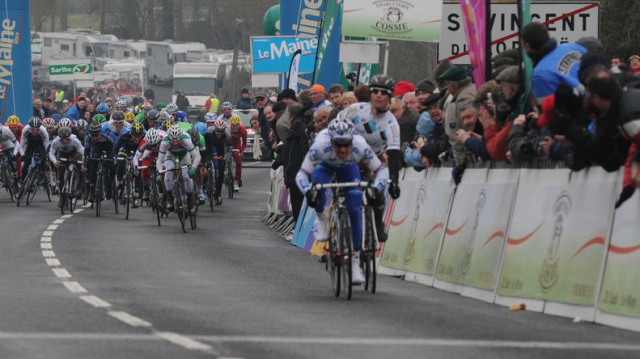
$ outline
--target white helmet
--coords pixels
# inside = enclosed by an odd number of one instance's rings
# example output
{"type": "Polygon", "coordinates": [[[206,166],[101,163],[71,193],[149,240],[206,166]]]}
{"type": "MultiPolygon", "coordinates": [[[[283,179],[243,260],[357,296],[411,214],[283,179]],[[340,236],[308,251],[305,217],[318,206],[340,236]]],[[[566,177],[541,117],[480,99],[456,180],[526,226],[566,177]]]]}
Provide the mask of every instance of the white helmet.
{"type": "Polygon", "coordinates": [[[212,112],[209,112],[204,115],[205,121],[205,122],[210,123],[215,122],[217,118],[217,116],[216,114],[212,112]]]}
{"type": "Polygon", "coordinates": [[[145,142],[148,144],[152,146],[158,144],[160,141],[160,137],[158,131],[154,128],[150,128],[147,132],[145,138],[145,142]]]}
{"type": "Polygon", "coordinates": [[[172,115],[176,113],[177,113],[178,109],[177,105],[174,103],[170,103],[166,105],[165,110],[168,113],[172,115]]]}
{"type": "Polygon", "coordinates": [[[68,118],[62,118],[59,122],[59,127],[62,128],[67,127],[65,128],[70,128],[72,127],[72,123],[70,119],[68,118]]]}
{"type": "Polygon", "coordinates": [[[328,126],[328,131],[332,142],[348,142],[353,139],[353,135],[355,128],[354,124],[348,119],[344,118],[345,119],[339,117],[331,121],[328,126]]]}
{"type": "Polygon", "coordinates": [[[179,126],[175,125],[168,129],[168,135],[170,139],[170,140],[175,141],[179,140],[182,138],[183,132],[182,130],[179,126]]]}

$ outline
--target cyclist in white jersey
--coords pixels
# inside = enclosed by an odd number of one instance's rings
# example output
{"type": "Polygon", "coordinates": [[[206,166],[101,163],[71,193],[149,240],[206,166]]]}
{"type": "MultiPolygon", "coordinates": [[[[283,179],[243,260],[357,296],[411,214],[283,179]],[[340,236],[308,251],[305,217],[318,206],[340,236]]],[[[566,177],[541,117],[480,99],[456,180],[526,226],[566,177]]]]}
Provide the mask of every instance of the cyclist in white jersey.
{"type": "MultiPolygon", "coordinates": [[[[335,173],[337,182],[345,182],[360,181],[361,177],[358,164],[364,164],[375,176],[374,185],[378,193],[382,192],[388,180],[388,171],[375,154],[363,137],[354,134],[354,124],[349,120],[338,117],[331,122],[327,129],[321,131],[316,137],[304,160],[300,170],[296,176],[296,182],[300,190],[307,198],[307,204],[316,209],[315,240],[320,241],[326,241],[329,236],[327,229],[327,220],[324,211],[324,190],[318,191],[310,191],[312,184],[310,178],[315,183],[327,183],[331,181],[331,176],[335,173]]],[[[353,284],[359,284],[365,281],[359,262],[359,253],[362,242],[362,226],[361,215],[362,191],[357,188],[346,188],[346,206],[350,217],[354,254],[352,262],[353,284]]],[[[375,197],[384,197],[381,193],[375,197]]]]}
{"type": "MultiPolygon", "coordinates": [[[[400,196],[400,189],[398,185],[401,155],[400,148],[400,128],[396,119],[389,110],[393,91],[395,85],[393,79],[384,75],[376,75],[370,80],[369,85],[371,93],[371,103],[355,103],[342,112],[342,116],[353,121],[355,128],[355,133],[361,135],[371,147],[382,162],[388,164],[390,180],[389,193],[394,200],[400,196]]],[[[386,200],[384,196],[378,196],[373,203],[376,224],[379,241],[384,242],[388,238],[383,220],[383,214],[386,200]]]]}

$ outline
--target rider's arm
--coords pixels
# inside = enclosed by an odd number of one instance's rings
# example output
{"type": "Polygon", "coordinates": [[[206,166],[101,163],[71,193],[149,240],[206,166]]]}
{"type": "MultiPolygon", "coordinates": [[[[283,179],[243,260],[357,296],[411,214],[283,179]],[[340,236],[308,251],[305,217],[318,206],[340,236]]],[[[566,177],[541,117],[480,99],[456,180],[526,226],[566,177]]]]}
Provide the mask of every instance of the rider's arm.
{"type": "Polygon", "coordinates": [[[56,141],[55,138],[51,145],[49,151],[49,158],[54,164],[57,160],[56,155],[57,150],[58,152],[58,147],[59,141],[56,141]]]}
{"type": "Polygon", "coordinates": [[[296,184],[300,190],[304,194],[310,189],[311,185],[309,181],[309,176],[314,170],[317,165],[320,161],[320,157],[322,153],[323,141],[316,141],[311,147],[307,153],[299,170],[295,178],[296,184]]]}
{"type": "Polygon", "coordinates": [[[387,141],[386,152],[388,159],[389,174],[392,181],[397,184],[399,180],[399,174],[401,159],[400,144],[401,146],[400,137],[400,128],[397,121],[394,117],[389,124],[387,133],[388,137],[387,141]]]}
{"type": "Polygon", "coordinates": [[[135,152],[132,162],[133,162],[134,168],[137,168],[139,165],[139,159],[141,156],[143,152],[141,151],[141,147],[139,147],[135,152]]]}
{"type": "Polygon", "coordinates": [[[247,146],[247,132],[245,127],[243,125],[241,128],[240,126],[240,131],[242,142],[241,148],[241,152],[239,153],[244,153],[245,150],[247,146]]]}
{"type": "Polygon", "coordinates": [[[169,147],[170,146],[168,141],[163,140],[161,143],[159,147],[159,151],[158,156],[156,162],[156,167],[158,170],[162,170],[164,168],[163,163],[164,165],[164,159],[166,155],[166,153],[169,147]]]}
{"type": "Polygon", "coordinates": [[[118,154],[118,152],[122,147],[124,143],[124,135],[121,135],[116,141],[114,145],[112,153],[112,157],[116,157],[118,154]]]}
{"type": "Polygon", "coordinates": [[[50,144],[50,140],[48,132],[41,127],[39,130],[40,135],[43,139],[43,146],[46,148],[44,149],[48,148],[49,144],[50,144]]]}
{"type": "Polygon", "coordinates": [[[192,161],[191,165],[193,166],[191,167],[197,168],[201,160],[201,155],[200,157],[199,149],[194,146],[193,143],[189,137],[187,136],[188,137],[183,137],[182,144],[185,149],[190,153],[192,161]]]}
{"type": "Polygon", "coordinates": [[[72,142],[75,146],[77,148],[77,152],[82,156],[84,157],[83,155],[85,150],[83,146],[81,141],[76,137],[77,138],[72,138],[72,142]]]}

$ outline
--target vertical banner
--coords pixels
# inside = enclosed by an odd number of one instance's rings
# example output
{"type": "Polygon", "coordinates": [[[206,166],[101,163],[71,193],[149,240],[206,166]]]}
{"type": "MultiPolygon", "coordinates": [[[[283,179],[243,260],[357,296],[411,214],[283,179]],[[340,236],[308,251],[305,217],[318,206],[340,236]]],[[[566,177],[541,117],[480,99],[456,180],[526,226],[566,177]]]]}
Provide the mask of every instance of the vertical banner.
{"type": "MultiPolygon", "coordinates": [[[[532,59],[527,55],[523,46],[520,46],[520,55],[524,65],[524,72],[520,76],[524,83],[525,90],[519,101],[519,106],[521,113],[524,109],[531,93],[532,89],[532,76],[533,66],[532,59]]],[[[518,5],[520,24],[520,30],[531,21],[531,5],[530,0],[518,0],[518,5]]]]}
{"type": "Polygon", "coordinates": [[[31,54],[30,33],[30,13],[28,0],[3,0],[0,4],[0,46],[2,50],[0,54],[0,121],[5,122],[8,116],[15,114],[25,123],[31,116],[32,107],[27,104],[32,104],[31,54]]]}
{"type": "Polygon", "coordinates": [[[314,73],[313,84],[317,83],[323,85],[327,90],[332,85],[340,82],[339,48],[342,35],[341,33],[342,21],[342,0],[328,0],[319,36],[316,65],[314,73]]]}
{"type": "Polygon", "coordinates": [[[465,32],[469,50],[470,64],[472,66],[474,82],[477,89],[486,82],[486,41],[487,23],[486,0],[460,0],[460,4],[464,21],[465,32]]]}
{"type": "Polygon", "coordinates": [[[299,67],[302,51],[300,48],[294,54],[291,61],[288,78],[288,88],[296,90],[297,88],[298,79],[299,67]]]}

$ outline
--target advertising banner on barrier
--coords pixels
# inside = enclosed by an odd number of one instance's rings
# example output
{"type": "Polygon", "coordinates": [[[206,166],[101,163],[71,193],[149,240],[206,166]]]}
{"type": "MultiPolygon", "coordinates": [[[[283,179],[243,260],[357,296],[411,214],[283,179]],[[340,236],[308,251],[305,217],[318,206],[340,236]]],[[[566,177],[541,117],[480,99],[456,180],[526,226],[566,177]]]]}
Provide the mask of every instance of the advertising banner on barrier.
{"type": "MultiPolygon", "coordinates": [[[[543,170],[535,170],[537,175],[542,177],[539,183],[520,183],[505,252],[498,292],[501,296],[518,297],[581,305],[594,305],[595,298],[605,247],[608,242],[611,206],[615,203],[614,194],[615,180],[608,183],[584,183],[571,185],[545,180],[543,170]]],[[[521,178],[534,175],[528,170],[521,170],[521,178]]]]}
{"type": "MultiPolygon", "coordinates": [[[[421,205],[426,198],[423,191],[422,198],[418,195],[402,195],[394,202],[394,206],[388,231],[388,238],[384,246],[382,257],[380,262],[381,266],[399,270],[404,270],[407,249],[411,236],[415,235],[415,231],[417,222],[416,211],[420,211],[421,205]]],[[[424,174],[412,170],[408,170],[400,184],[401,193],[416,194],[420,193],[422,182],[424,174]]]]}
{"type": "Polygon", "coordinates": [[[0,54],[0,118],[3,122],[11,115],[17,115],[26,124],[27,120],[31,117],[32,109],[24,104],[29,104],[33,102],[32,93],[30,17],[29,1],[2,0],[0,4],[0,21],[1,31],[0,46],[2,50],[0,54]]]}
{"type": "Polygon", "coordinates": [[[437,0],[344,0],[343,21],[342,31],[344,36],[374,37],[379,38],[429,42],[438,41],[440,37],[440,19],[442,11],[442,1],[437,0]]]}
{"type": "Polygon", "coordinates": [[[317,50],[318,42],[316,38],[307,38],[292,36],[255,36],[251,38],[251,46],[253,69],[253,73],[288,73],[290,68],[291,62],[294,55],[298,50],[301,50],[301,56],[298,69],[299,73],[312,73],[315,65],[315,57],[317,50]]]}
{"type": "Polygon", "coordinates": [[[626,201],[616,211],[610,246],[609,247],[603,283],[600,296],[599,310],[615,314],[640,317],[640,274],[640,226],[640,192],[636,191],[633,196],[626,201]]]}
{"type": "MultiPolygon", "coordinates": [[[[404,257],[406,271],[430,276],[434,275],[440,247],[449,213],[449,206],[453,193],[450,181],[450,170],[443,168],[432,168],[427,170],[427,178],[421,181],[416,201],[416,214],[413,218],[412,230],[404,257]]],[[[416,197],[413,193],[408,197],[416,197]]]]}

